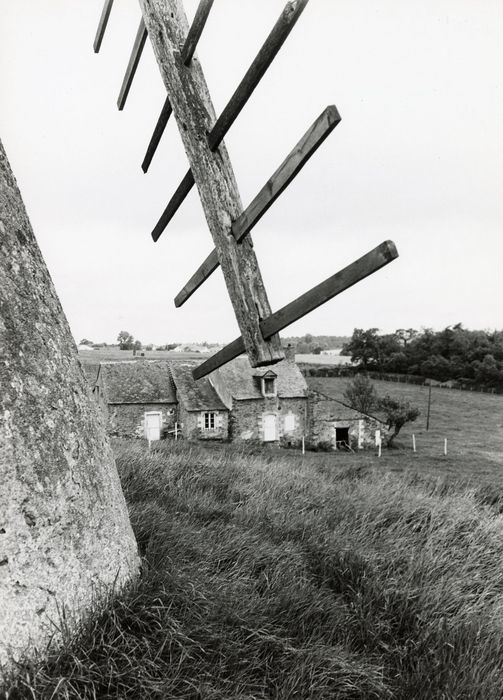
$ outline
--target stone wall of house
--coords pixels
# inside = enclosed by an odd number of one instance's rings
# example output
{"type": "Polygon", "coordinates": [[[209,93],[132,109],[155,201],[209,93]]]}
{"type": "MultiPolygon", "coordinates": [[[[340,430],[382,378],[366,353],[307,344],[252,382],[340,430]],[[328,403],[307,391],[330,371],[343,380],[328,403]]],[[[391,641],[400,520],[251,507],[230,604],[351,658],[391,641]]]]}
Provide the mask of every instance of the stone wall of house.
{"type": "Polygon", "coordinates": [[[162,422],[161,437],[164,431],[173,429],[176,418],[176,404],[131,404],[109,405],[107,411],[107,430],[110,436],[143,438],[145,437],[144,426],[145,412],[154,411],[161,411],[162,415],[162,422]]]}
{"type": "Polygon", "coordinates": [[[227,411],[209,411],[215,414],[215,428],[210,430],[205,430],[204,411],[188,411],[181,405],[179,405],[178,416],[179,414],[179,422],[182,423],[182,434],[185,439],[198,440],[228,440],[229,417],[227,411]]]}
{"type": "Polygon", "coordinates": [[[333,445],[335,450],[335,428],[349,428],[350,447],[355,450],[375,447],[375,430],[380,430],[383,436],[386,432],[386,428],[379,420],[355,412],[351,409],[347,410],[339,403],[326,398],[314,392],[310,392],[308,410],[308,428],[309,442],[314,445],[322,443],[333,445]]]}
{"type": "Polygon", "coordinates": [[[269,414],[276,415],[276,426],[278,441],[282,444],[288,445],[288,443],[294,445],[299,443],[306,430],[306,416],[307,402],[306,398],[282,399],[275,397],[269,397],[260,399],[234,400],[230,423],[230,436],[233,441],[248,440],[264,441],[264,416],[269,414]]]}

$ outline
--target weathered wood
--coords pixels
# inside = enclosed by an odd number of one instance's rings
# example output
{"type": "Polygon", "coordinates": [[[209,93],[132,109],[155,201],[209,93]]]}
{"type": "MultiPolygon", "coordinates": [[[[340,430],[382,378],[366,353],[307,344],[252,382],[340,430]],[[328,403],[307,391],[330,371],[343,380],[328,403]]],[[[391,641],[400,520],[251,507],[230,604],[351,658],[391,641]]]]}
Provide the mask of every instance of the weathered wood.
{"type": "Polygon", "coordinates": [[[360,258],[316,286],[272,315],[261,322],[261,329],[264,336],[266,338],[293,323],[339,294],[377,271],[398,257],[398,253],[394,242],[389,240],[384,242],[360,258]]]}
{"type": "Polygon", "coordinates": [[[182,306],[190,297],[219,266],[218,256],[216,250],[214,249],[205,260],[175,298],[174,302],[176,307],[182,306]]]}
{"type": "Polygon", "coordinates": [[[296,176],[315,152],[342,119],[334,105],[326,108],[308,130],[239,218],[232,224],[232,232],[237,241],[241,241],[251,230],[296,176]]]}
{"type": "MultiPolygon", "coordinates": [[[[192,24],[182,50],[182,60],[185,65],[189,65],[191,61],[205,25],[214,0],[201,0],[199,4],[192,24]]],[[[165,102],[151,139],[144,159],[142,165],[143,173],[147,172],[161,138],[172,112],[171,105],[167,97],[165,102]]]]}
{"type": "Polygon", "coordinates": [[[137,32],[131,55],[128,64],[123,81],[117,103],[119,111],[123,109],[141,56],[147,36],[147,30],[143,21],[141,18],[137,32]]]}
{"type": "MultiPolygon", "coordinates": [[[[294,0],[288,2],[282,13],[249,69],[220,116],[208,134],[208,144],[212,152],[216,150],[261,79],[279,50],[307,4],[308,0],[294,0]]],[[[179,195],[180,185],[176,194],[169,203],[162,218],[165,228],[183,201],[179,195]],[[169,218],[165,215],[167,211],[171,212],[169,218]]],[[[159,224],[155,227],[158,234],[154,240],[158,239],[163,229],[159,231],[159,224]]],[[[189,184],[189,172],[184,177],[185,184],[189,184]]],[[[186,196],[190,190],[186,190],[186,196]]]]}
{"type": "Polygon", "coordinates": [[[153,230],[151,234],[154,241],[156,242],[184,200],[191,190],[194,184],[194,178],[191,170],[189,170],[184,177],[153,230]]]}
{"type": "Polygon", "coordinates": [[[253,62],[208,136],[208,143],[211,150],[216,150],[256,87],[275,57],[297,21],[309,0],[293,0],[287,3],[282,13],[253,62]]]}
{"type": "Polygon", "coordinates": [[[169,119],[172,113],[171,105],[168,96],[165,101],[160,115],[150,141],[141,167],[144,173],[147,172],[169,119]]]}
{"type": "Polygon", "coordinates": [[[181,53],[181,57],[185,66],[189,65],[191,61],[205,25],[212,7],[214,0],[200,0],[199,4],[181,53]]]}
{"type": "Polygon", "coordinates": [[[99,52],[106,28],[114,0],[105,0],[104,6],[102,12],[96,34],[93,46],[95,54],[99,52]]]}
{"type": "MultiPolygon", "coordinates": [[[[398,253],[395,244],[391,241],[386,241],[345,268],[327,279],[298,298],[263,320],[260,325],[263,337],[267,339],[272,334],[277,333],[336,296],[380,269],[398,257],[398,253]]],[[[244,352],[244,345],[241,338],[237,338],[196,368],[193,372],[194,379],[200,379],[244,352]]]]}
{"type": "Polygon", "coordinates": [[[215,122],[215,112],[201,66],[198,61],[192,61],[189,67],[184,66],[178,47],[182,46],[188,33],[188,24],[181,0],[139,0],[146,26],[187,155],[192,175],[197,184],[206,219],[216,247],[227,287],[250,361],[253,366],[270,364],[284,357],[279,337],[276,333],[265,342],[260,331],[260,320],[270,315],[270,307],[250,238],[248,236],[239,247],[231,233],[231,223],[242,214],[242,205],[230,160],[224,145],[214,154],[208,147],[206,134],[215,122]]]}
{"type": "MultiPolygon", "coordinates": [[[[232,225],[232,232],[238,242],[242,240],[251,230],[269,208],[300,171],[305,164],[340,121],[340,116],[335,106],[328,106],[305,134],[243,213],[232,225]]],[[[175,299],[175,306],[180,307],[191,296],[218,267],[218,258],[213,250],[175,299]]]]}

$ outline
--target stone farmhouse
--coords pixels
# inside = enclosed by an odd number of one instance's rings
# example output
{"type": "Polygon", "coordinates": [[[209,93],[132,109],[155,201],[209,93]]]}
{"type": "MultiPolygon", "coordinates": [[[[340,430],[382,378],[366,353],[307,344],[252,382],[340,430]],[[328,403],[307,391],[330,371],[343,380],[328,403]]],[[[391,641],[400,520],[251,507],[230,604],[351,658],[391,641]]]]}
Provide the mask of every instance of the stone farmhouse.
{"type": "Polygon", "coordinates": [[[177,418],[177,402],[176,393],[170,375],[168,362],[162,361],[131,360],[116,362],[102,362],[92,388],[94,396],[101,408],[106,419],[109,434],[121,437],[145,437],[154,440],[160,439],[169,429],[173,429],[177,418]]]}
{"type": "Polygon", "coordinates": [[[295,361],[293,348],[286,348],[286,360],[265,368],[252,368],[246,356],[238,357],[201,380],[195,381],[191,373],[198,361],[136,360],[103,362],[98,366],[86,367],[86,373],[95,398],[101,408],[111,435],[121,437],[139,437],[155,440],[173,436],[193,440],[247,441],[252,440],[294,447],[300,445],[303,438],[313,445],[323,444],[334,449],[347,448],[357,449],[375,445],[375,431],[386,428],[379,419],[359,413],[330,397],[308,390],[306,382],[295,361]]]}

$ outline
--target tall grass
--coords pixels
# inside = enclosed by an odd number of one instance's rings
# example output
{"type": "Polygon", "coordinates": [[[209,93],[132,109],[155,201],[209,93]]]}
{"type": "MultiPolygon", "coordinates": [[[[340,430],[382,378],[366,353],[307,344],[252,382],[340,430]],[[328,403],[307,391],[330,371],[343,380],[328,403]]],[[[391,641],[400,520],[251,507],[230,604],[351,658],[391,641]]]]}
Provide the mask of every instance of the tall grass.
{"type": "Polygon", "coordinates": [[[142,445],[121,443],[117,448],[118,465],[143,561],[142,579],[125,595],[115,599],[82,630],[82,635],[42,665],[27,665],[9,687],[8,698],[152,698],[251,699],[397,698],[494,699],[503,697],[503,519],[498,508],[474,491],[433,479],[380,473],[370,467],[334,471],[333,458],[301,460],[296,454],[252,454],[229,447],[221,450],[171,444],[147,455],[142,445]]]}

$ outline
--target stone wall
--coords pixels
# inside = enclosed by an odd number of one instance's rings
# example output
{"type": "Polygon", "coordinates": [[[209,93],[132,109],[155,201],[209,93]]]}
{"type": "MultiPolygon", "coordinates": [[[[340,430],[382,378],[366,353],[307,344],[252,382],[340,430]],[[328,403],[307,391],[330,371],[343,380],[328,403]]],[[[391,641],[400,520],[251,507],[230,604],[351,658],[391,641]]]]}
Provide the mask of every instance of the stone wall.
{"type": "Polygon", "coordinates": [[[350,447],[354,450],[375,447],[375,431],[380,430],[383,436],[386,432],[386,427],[378,420],[344,407],[337,401],[328,399],[314,392],[310,392],[308,412],[308,428],[309,442],[314,445],[318,445],[322,443],[331,445],[335,448],[335,428],[349,428],[350,447]]]}
{"type": "Polygon", "coordinates": [[[290,399],[281,399],[277,397],[271,397],[260,399],[234,400],[230,422],[230,438],[235,441],[246,440],[264,441],[264,415],[276,415],[277,438],[280,443],[286,445],[299,443],[306,430],[306,414],[307,402],[306,398],[290,399]],[[288,430],[289,424],[294,426],[292,430],[288,430]],[[288,420],[287,416],[294,417],[288,420]]]}
{"type": "Polygon", "coordinates": [[[109,405],[107,411],[107,429],[110,436],[144,438],[144,413],[150,411],[161,411],[162,415],[162,425],[161,436],[164,431],[173,429],[176,419],[176,404],[121,404],[117,405],[113,404],[109,405]]]}
{"type": "Polygon", "coordinates": [[[13,669],[12,660],[25,655],[34,656],[36,647],[43,652],[50,640],[59,642],[58,624],[62,610],[66,616],[65,626],[71,628],[78,618],[87,614],[112,587],[119,591],[138,571],[137,550],[103,418],[91,395],[77,356],[77,350],[53,285],[37,244],[6,155],[0,142],[0,539],[0,665],[13,669]]]}
{"type": "Polygon", "coordinates": [[[179,420],[182,424],[182,434],[185,439],[198,440],[228,440],[228,434],[229,419],[227,411],[212,411],[215,415],[215,429],[207,430],[204,429],[204,412],[196,411],[186,411],[182,405],[179,405],[179,420]]]}

